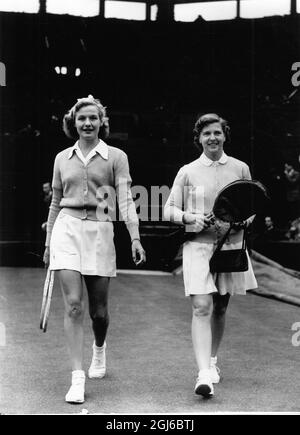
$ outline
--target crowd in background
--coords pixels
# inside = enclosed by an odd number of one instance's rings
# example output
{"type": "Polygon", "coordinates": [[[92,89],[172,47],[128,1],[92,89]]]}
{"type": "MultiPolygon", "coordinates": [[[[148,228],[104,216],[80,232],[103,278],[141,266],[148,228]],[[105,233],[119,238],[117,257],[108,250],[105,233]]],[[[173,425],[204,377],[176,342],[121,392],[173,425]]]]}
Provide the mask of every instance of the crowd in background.
{"type": "Polygon", "coordinates": [[[6,205],[1,212],[0,240],[41,240],[44,235],[41,231],[41,225],[45,220],[41,190],[42,183],[51,180],[53,159],[57,153],[73,144],[64,137],[61,127],[62,116],[76,95],[99,95],[107,104],[112,136],[107,141],[128,153],[133,183],[150,188],[155,174],[155,184],[171,186],[180,165],[192,161],[198,155],[192,144],[191,130],[199,113],[217,112],[230,122],[233,134],[228,153],[248,163],[254,179],[262,181],[270,192],[272,204],[265,223],[263,216],[258,233],[265,233],[267,239],[298,240],[300,166],[298,158],[300,148],[299,93],[291,83],[291,68],[299,53],[298,25],[289,17],[273,17],[256,20],[238,20],[218,22],[173,23],[167,26],[161,23],[139,23],[122,20],[104,20],[100,26],[97,18],[90,19],[51,15],[43,22],[38,15],[18,14],[6,14],[3,21],[3,40],[1,58],[5,58],[9,75],[9,86],[1,90],[0,156],[1,160],[0,202],[6,205]],[[64,76],[55,72],[56,65],[68,67],[68,74],[64,76]],[[9,36],[12,28],[16,30],[15,38],[19,43],[13,45],[9,36]],[[78,66],[82,67],[80,78],[70,74],[78,66]],[[101,46],[101,62],[95,54],[99,52],[101,46]],[[122,34],[122,38],[113,38],[117,34],[122,34]]]}
{"type": "Polygon", "coordinates": [[[272,214],[264,218],[264,227],[261,238],[267,241],[277,241],[281,240],[300,241],[300,155],[299,153],[298,164],[294,166],[289,163],[284,163],[281,172],[275,172],[272,168],[271,175],[271,184],[268,186],[272,194],[271,196],[272,204],[271,206],[272,214]]]}

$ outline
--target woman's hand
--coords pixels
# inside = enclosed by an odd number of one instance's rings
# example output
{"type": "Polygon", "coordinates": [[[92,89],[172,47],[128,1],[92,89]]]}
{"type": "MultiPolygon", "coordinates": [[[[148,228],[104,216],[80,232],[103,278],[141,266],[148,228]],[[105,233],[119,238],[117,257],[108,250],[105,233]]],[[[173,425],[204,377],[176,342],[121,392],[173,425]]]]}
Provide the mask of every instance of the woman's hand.
{"type": "Polygon", "coordinates": [[[141,244],[140,240],[138,239],[134,239],[132,242],[132,257],[135,264],[137,266],[146,262],[146,253],[141,244]]]}
{"type": "Polygon", "coordinates": [[[50,247],[47,246],[45,249],[43,257],[43,261],[45,265],[45,268],[48,268],[49,267],[50,259],[50,247]]]}
{"type": "Polygon", "coordinates": [[[193,230],[197,233],[201,232],[204,229],[208,228],[211,224],[211,219],[212,215],[211,214],[207,215],[198,213],[187,213],[189,212],[183,214],[183,223],[188,225],[192,225],[194,226],[193,230]]]}

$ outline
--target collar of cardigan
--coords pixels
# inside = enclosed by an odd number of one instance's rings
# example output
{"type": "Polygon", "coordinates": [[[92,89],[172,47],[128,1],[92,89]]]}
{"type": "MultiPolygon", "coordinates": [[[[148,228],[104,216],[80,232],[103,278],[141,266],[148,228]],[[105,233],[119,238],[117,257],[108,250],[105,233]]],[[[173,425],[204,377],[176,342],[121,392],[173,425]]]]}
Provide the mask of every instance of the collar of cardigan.
{"type": "MultiPolygon", "coordinates": [[[[201,164],[202,163],[206,166],[210,166],[215,162],[210,159],[203,153],[202,153],[199,159],[200,159],[201,164]]],[[[227,156],[224,151],[221,157],[217,162],[220,164],[226,164],[228,160],[228,156],[227,156]]]]}
{"type": "MultiPolygon", "coordinates": [[[[94,153],[98,153],[103,159],[108,160],[108,146],[104,141],[100,139],[98,143],[93,149],[94,153]]],[[[76,150],[80,150],[78,141],[77,141],[74,146],[70,149],[70,151],[68,155],[68,159],[70,159],[76,151],[76,150]]]]}

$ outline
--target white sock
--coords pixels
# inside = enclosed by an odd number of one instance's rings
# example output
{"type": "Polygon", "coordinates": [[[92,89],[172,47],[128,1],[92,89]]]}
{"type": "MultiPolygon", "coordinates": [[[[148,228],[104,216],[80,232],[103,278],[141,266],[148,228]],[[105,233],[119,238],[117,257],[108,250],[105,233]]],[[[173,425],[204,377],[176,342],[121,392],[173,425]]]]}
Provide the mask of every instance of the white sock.
{"type": "Polygon", "coordinates": [[[100,353],[105,349],[106,345],[105,341],[104,344],[100,347],[96,346],[95,341],[93,344],[93,349],[96,354],[99,352],[100,353]]]}
{"type": "Polygon", "coordinates": [[[76,379],[85,379],[85,374],[84,370],[75,370],[73,371],[72,372],[72,381],[76,379]]]}

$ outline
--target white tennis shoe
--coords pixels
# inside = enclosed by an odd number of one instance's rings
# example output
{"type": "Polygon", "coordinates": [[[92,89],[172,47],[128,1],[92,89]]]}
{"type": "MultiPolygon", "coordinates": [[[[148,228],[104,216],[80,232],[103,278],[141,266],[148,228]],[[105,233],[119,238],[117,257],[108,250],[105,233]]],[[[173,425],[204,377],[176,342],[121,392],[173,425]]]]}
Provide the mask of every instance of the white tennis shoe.
{"type": "Polygon", "coordinates": [[[88,371],[88,376],[90,379],[97,378],[99,379],[104,377],[106,373],[106,343],[105,341],[102,347],[97,347],[94,341],[93,348],[93,354],[92,361],[90,367],[88,371]]]}
{"type": "Polygon", "coordinates": [[[65,397],[65,401],[69,403],[78,404],[84,403],[85,385],[85,374],[83,370],[77,370],[72,372],[72,383],[70,388],[68,392],[65,397]]]}
{"type": "Polygon", "coordinates": [[[211,376],[210,369],[203,369],[199,371],[198,376],[195,387],[195,394],[200,395],[207,398],[213,396],[214,392],[213,384],[211,380],[211,376]]]}
{"type": "Polygon", "coordinates": [[[217,357],[211,357],[210,369],[211,379],[212,383],[216,384],[220,382],[220,369],[216,366],[217,362],[217,357]]]}

